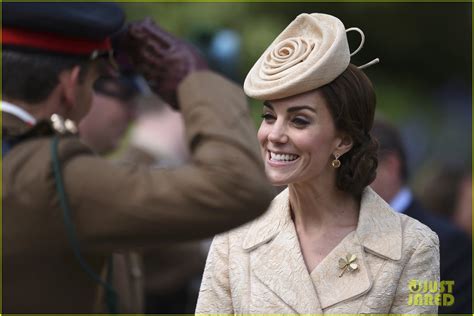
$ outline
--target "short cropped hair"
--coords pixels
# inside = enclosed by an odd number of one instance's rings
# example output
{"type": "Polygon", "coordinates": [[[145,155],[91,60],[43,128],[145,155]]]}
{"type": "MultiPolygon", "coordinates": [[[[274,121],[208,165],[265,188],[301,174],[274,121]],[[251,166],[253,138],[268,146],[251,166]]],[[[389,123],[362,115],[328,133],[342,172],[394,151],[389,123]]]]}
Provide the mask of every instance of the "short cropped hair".
{"type": "Polygon", "coordinates": [[[9,98],[15,100],[20,100],[32,104],[38,103],[45,100],[59,83],[59,76],[62,71],[70,69],[77,65],[81,67],[80,80],[83,80],[89,68],[90,62],[82,58],[70,56],[48,54],[44,54],[35,52],[20,51],[4,49],[2,53],[2,88],[3,98],[9,98]]]}

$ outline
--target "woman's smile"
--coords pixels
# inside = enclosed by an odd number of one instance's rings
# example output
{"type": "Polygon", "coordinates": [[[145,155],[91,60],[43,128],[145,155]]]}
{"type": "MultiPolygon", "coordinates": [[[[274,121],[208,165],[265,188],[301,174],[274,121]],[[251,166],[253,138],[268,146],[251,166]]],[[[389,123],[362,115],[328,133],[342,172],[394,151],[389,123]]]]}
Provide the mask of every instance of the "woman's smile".
{"type": "Polygon", "coordinates": [[[299,155],[291,153],[283,152],[279,152],[268,150],[267,151],[267,163],[272,167],[281,167],[291,165],[298,161],[300,157],[299,155]]]}

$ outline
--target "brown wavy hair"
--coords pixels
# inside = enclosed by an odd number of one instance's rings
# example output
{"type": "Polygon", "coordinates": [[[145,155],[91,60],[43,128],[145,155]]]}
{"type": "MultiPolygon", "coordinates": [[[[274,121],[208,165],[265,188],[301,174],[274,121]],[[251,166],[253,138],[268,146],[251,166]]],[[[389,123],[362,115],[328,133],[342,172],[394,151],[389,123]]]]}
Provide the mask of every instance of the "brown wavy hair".
{"type": "Polygon", "coordinates": [[[370,132],[373,124],[376,104],[376,98],[374,89],[370,80],[363,71],[350,64],[346,70],[332,82],[320,88],[321,91],[327,103],[337,129],[348,133],[352,138],[353,142],[353,146],[349,151],[339,158],[341,162],[341,167],[337,171],[336,184],[339,189],[351,193],[356,196],[360,195],[366,186],[368,186],[375,178],[378,161],[377,154],[378,145],[376,140],[371,137],[370,132]]]}

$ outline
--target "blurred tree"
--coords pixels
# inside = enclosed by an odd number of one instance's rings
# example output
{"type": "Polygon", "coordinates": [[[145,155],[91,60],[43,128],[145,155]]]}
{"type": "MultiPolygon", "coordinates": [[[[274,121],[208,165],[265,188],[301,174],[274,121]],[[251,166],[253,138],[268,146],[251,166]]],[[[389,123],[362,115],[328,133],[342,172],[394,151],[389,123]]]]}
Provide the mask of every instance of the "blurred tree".
{"type": "MultiPolygon", "coordinates": [[[[293,3],[132,3],[124,4],[130,18],[135,19],[151,15],[163,26],[174,33],[188,38],[196,29],[216,30],[223,28],[232,29],[241,34],[243,39],[243,73],[244,75],[256,59],[280,31],[298,14],[305,12],[322,12],[335,15],[341,19],[347,27],[358,26],[367,34],[365,49],[354,58],[355,63],[362,63],[374,55],[380,56],[383,62],[383,72],[392,76],[413,78],[429,88],[437,87],[447,78],[469,82],[471,78],[471,3],[318,3],[293,3]]],[[[358,45],[359,39],[355,34],[348,37],[352,48],[358,45]]]]}

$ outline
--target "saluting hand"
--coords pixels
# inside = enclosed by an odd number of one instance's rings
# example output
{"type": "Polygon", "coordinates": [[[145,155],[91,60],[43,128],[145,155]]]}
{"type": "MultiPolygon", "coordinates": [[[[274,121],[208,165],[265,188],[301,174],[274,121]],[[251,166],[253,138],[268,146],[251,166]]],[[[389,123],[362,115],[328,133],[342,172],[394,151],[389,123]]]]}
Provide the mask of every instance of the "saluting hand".
{"type": "Polygon", "coordinates": [[[130,23],[125,35],[121,41],[121,48],[125,50],[137,70],[144,75],[153,91],[159,95],[175,109],[179,109],[179,103],[177,99],[176,89],[182,80],[191,72],[208,68],[207,63],[195,47],[167,32],[157,25],[149,18],[142,21],[130,23]]]}

